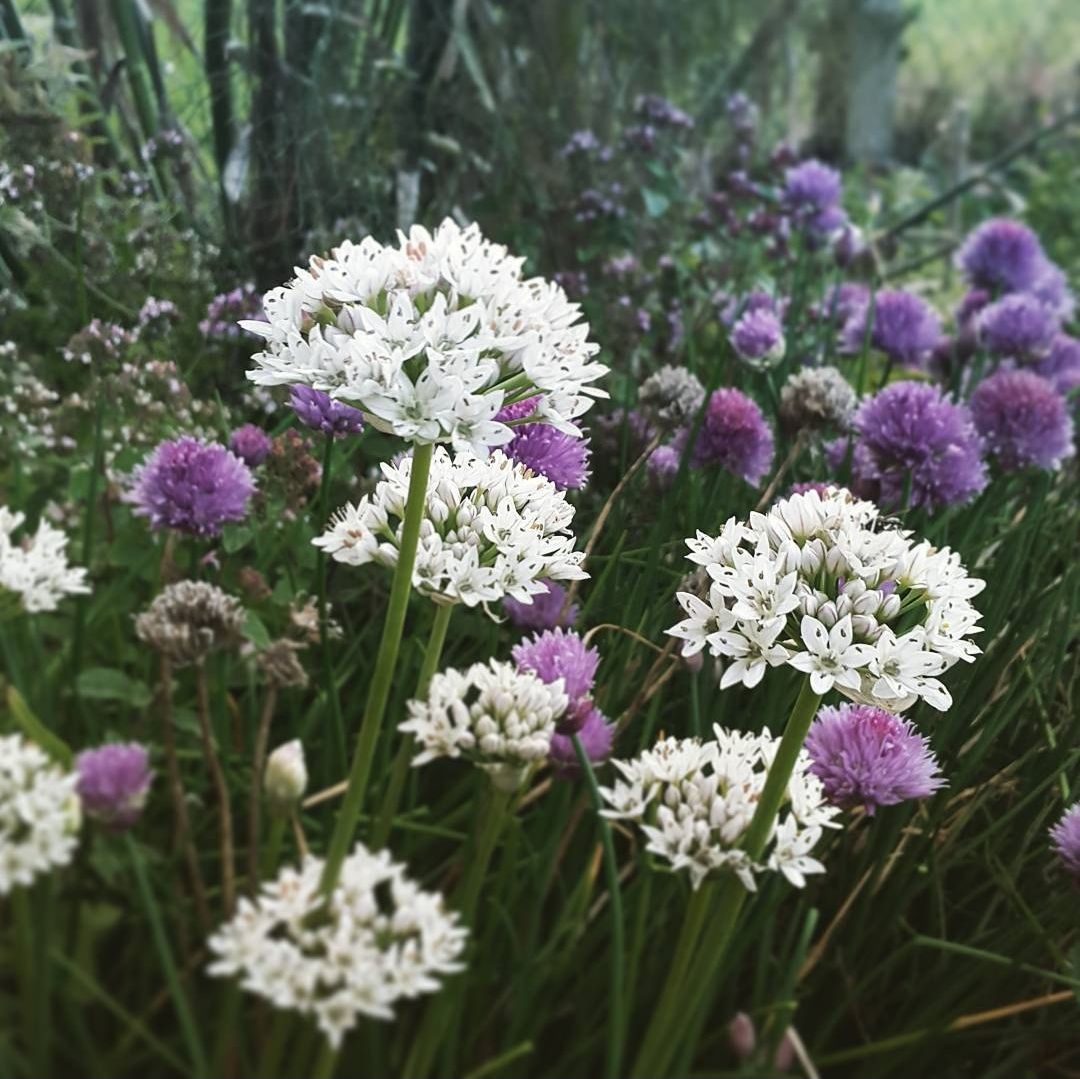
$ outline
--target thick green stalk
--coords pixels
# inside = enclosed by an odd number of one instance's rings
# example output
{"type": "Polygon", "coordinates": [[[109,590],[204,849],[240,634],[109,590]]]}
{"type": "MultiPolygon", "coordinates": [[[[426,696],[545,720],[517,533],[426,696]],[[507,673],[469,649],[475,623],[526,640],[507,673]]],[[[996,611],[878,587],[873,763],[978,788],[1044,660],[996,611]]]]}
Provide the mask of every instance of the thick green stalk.
{"type": "Polygon", "coordinates": [[[622,899],[615,851],[609,822],[601,815],[603,804],[592,765],[578,735],[574,733],[572,740],[580,767],[587,781],[601,834],[609,897],[612,928],[609,1013],[607,1031],[606,1079],[620,1079],[622,1057],[625,1040],[626,1022],[624,1003],[624,953],[625,947],[622,899]]]}
{"type": "MultiPolygon", "coordinates": [[[[809,728],[821,701],[806,678],[790,715],[743,843],[743,847],[754,863],[761,858],[768,841],[809,728]]],[[[676,991],[674,999],[691,1000],[690,987],[696,987],[698,996],[708,996],[700,991],[715,980],[747,895],[745,888],[733,873],[718,883],[718,900],[709,918],[704,937],[693,952],[688,974],[676,991]]],[[[668,1074],[672,1059],[681,1046],[688,1027],[697,1013],[693,1007],[683,1007],[664,1014],[658,1013],[652,1022],[632,1074],[640,1078],[668,1074]]]]}
{"type": "MultiPolygon", "coordinates": [[[[371,845],[373,849],[381,849],[387,841],[401,798],[407,778],[414,747],[414,738],[409,734],[402,742],[393,763],[391,775],[375,827],[372,836],[371,845]]],[[[434,617],[414,697],[419,698],[424,696],[440,661],[449,623],[455,604],[436,604],[434,617]]]]}
{"type": "MultiPolygon", "coordinates": [[[[327,563],[325,551],[319,548],[317,552],[318,608],[320,646],[323,669],[324,688],[329,700],[333,738],[328,740],[328,746],[339,753],[339,760],[344,761],[346,752],[345,745],[344,723],[329,641],[329,621],[327,591],[327,563]]],[[[317,521],[324,527],[329,517],[329,491],[332,471],[334,435],[327,435],[323,454],[321,478],[317,510],[317,521]]]]}
{"type": "Polygon", "coordinates": [[[375,749],[383,721],[399,650],[410,591],[433,449],[430,444],[418,444],[414,447],[410,482],[397,562],[381,639],[345,797],[334,827],[321,884],[324,895],[332,891],[349,848],[363,804],[375,749]]]}

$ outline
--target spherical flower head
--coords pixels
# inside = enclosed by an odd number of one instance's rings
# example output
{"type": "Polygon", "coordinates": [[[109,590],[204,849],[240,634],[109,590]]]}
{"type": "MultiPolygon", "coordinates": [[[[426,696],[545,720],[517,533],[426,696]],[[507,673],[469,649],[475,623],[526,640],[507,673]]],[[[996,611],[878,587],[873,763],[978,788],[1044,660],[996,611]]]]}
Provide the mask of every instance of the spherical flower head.
{"type": "Polygon", "coordinates": [[[971,232],[957,252],[956,263],[971,285],[993,292],[1016,292],[1028,290],[1045,270],[1046,258],[1037,236],[1028,228],[1018,222],[1004,218],[995,218],[984,222],[971,232]]]}
{"type": "Polygon", "coordinates": [[[661,491],[669,489],[673,483],[680,467],[683,451],[679,444],[673,443],[659,446],[650,454],[646,462],[646,467],[649,478],[661,491]]]}
{"type": "Polygon", "coordinates": [[[174,666],[180,667],[200,662],[213,650],[234,647],[242,640],[246,618],[244,610],[238,601],[210,582],[185,580],[167,586],[153,601],[148,609],[135,618],[135,629],[138,637],[157,651],[174,666]]]}
{"type": "Polygon", "coordinates": [[[840,200],[842,189],[842,179],[840,173],[815,159],[809,159],[787,169],[784,178],[783,198],[786,205],[792,210],[810,215],[815,215],[836,207],[840,200]]]}
{"type": "MultiPolygon", "coordinates": [[[[584,554],[574,550],[575,539],[569,528],[575,510],[552,482],[498,451],[483,459],[464,453],[453,459],[443,447],[437,447],[432,458],[412,585],[437,602],[485,606],[509,596],[523,603],[545,590],[540,579],[577,580],[588,577],[581,568],[584,554]]],[[[331,518],[327,532],[312,541],[338,561],[357,566],[371,562],[396,567],[413,458],[407,455],[398,464],[383,464],[384,479],[356,505],[347,505],[331,518]]]]}
{"type": "Polygon", "coordinates": [[[251,468],[255,468],[265,460],[272,447],[272,439],[265,431],[253,424],[245,424],[233,432],[229,441],[229,447],[232,452],[251,468]]]}
{"type": "Polygon", "coordinates": [[[508,596],[503,601],[504,608],[511,622],[522,629],[531,630],[544,630],[572,626],[576,621],[580,610],[577,604],[572,603],[566,607],[566,589],[556,581],[542,579],[537,582],[543,589],[532,596],[532,602],[527,604],[508,596]]]}
{"type": "Polygon", "coordinates": [[[1080,340],[1065,334],[1057,334],[1046,355],[1031,366],[1032,370],[1052,383],[1059,393],[1067,395],[1080,386],[1080,340]]]}
{"type": "Polygon", "coordinates": [[[753,486],[759,485],[771,466],[774,452],[773,436],[758,405],[739,390],[732,388],[720,388],[710,395],[693,453],[694,464],[698,466],[719,466],[744,479],[753,486]]]}
{"type": "Polygon", "coordinates": [[[846,428],[857,404],[857,397],[853,389],[837,368],[829,365],[816,368],[807,368],[793,373],[781,389],[779,411],[779,418],[785,429],[794,432],[804,430],[812,432],[846,428]]]}
{"type": "Polygon", "coordinates": [[[858,435],[853,462],[853,476],[858,492],[868,494],[884,508],[900,507],[906,487],[910,487],[908,504],[932,509],[967,502],[987,485],[986,469],[981,456],[981,440],[967,408],[947,400],[938,388],[924,383],[905,381],[892,383],[860,406],[852,423],[858,435]]]}
{"type": "Polygon", "coordinates": [[[89,593],[89,588],[85,581],[86,569],[68,566],[66,551],[67,536],[43,519],[33,535],[15,538],[13,534],[25,521],[25,515],[0,505],[0,622],[21,612],[34,613],[55,610],[63,596],[89,593]]]}
{"type": "Polygon", "coordinates": [[[928,796],[944,784],[927,740],[916,731],[910,721],[878,707],[845,703],[835,707],[822,708],[810,729],[805,745],[811,760],[810,771],[822,781],[826,796],[832,804],[842,807],[862,805],[871,816],[877,807],[928,796]]]}
{"type": "Polygon", "coordinates": [[[584,487],[588,479],[590,452],[588,440],[569,435],[547,423],[516,425],[514,436],[502,449],[506,456],[522,464],[533,472],[551,481],[558,490],[578,489],[584,487]]]}
{"type": "Polygon", "coordinates": [[[224,523],[244,519],[255,484],[248,466],[237,456],[225,447],[188,436],[160,443],[141,466],[135,468],[128,497],[138,515],[147,517],[153,529],[171,529],[193,535],[207,537],[218,536],[224,523]]]}
{"type": "Polygon", "coordinates": [[[915,367],[923,365],[942,337],[940,321],[934,309],[921,298],[906,290],[883,290],[873,295],[871,302],[855,311],[842,330],[842,347],[849,352],[860,352],[867,338],[867,321],[871,320],[868,342],[871,347],[884,353],[897,363],[915,367]]]}
{"type": "Polygon", "coordinates": [[[1067,322],[1073,318],[1076,308],[1076,299],[1068,284],[1068,279],[1064,271],[1047,259],[1045,267],[1030,289],[1030,294],[1046,306],[1059,322],[1067,322]]]}
{"type": "Polygon", "coordinates": [[[1059,821],[1050,830],[1052,845],[1067,872],[1080,882],[1080,802],[1068,809],[1059,821]]]}
{"type": "Polygon", "coordinates": [[[75,760],[75,768],[78,776],[77,791],[86,814],[112,831],[124,831],[132,827],[141,816],[152,779],[146,747],[136,743],[115,743],[80,752],[75,760]]]}
{"type": "Polygon", "coordinates": [[[1029,467],[1057,470],[1063,459],[1073,454],[1073,423],[1064,400],[1048,381],[1030,371],[1002,369],[981,382],[971,397],[970,406],[975,425],[990,452],[1004,471],[1014,471],[1029,467]]]}
{"type": "Polygon", "coordinates": [[[781,323],[774,313],[765,309],[759,308],[747,311],[736,321],[729,336],[730,343],[741,359],[759,365],[770,365],[778,362],[783,358],[786,346],[781,323]]]}
{"type": "Polygon", "coordinates": [[[599,659],[598,649],[588,647],[576,632],[555,629],[539,633],[515,646],[512,651],[512,656],[519,671],[531,671],[549,685],[562,678],[564,691],[571,701],[591,694],[599,659]]]}
{"type": "Polygon", "coordinates": [[[267,800],[275,811],[281,813],[291,812],[301,800],[307,788],[308,776],[303,745],[297,738],[278,747],[267,758],[263,781],[263,787],[267,800]]]}
{"type": "MultiPolygon", "coordinates": [[[[449,218],[432,232],[416,225],[387,247],[366,236],[358,245],[345,240],[326,256],[316,256],[287,284],[264,296],[267,323],[248,322],[243,325],[265,339],[249,378],[262,386],[301,384],[358,407],[370,425],[414,443],[452,443],[456,451],[468,448],[477,455],[511,440],[514,430],[495,417],[508,397],[540,396],[535,417],[573,436],[579,433],[575,422],[604,392],[594,385],[608,370],[593,359],[599,347],[588,340],[589,326],[580,320],[580,309],[556,283],[523,275],[524,260],[485,238],[475,224],[463,229],[449,218]]],[[[300,408],[322,424],[324,409],[305,400],[300,408]]]]}
{"type": "Polygon", "coordinates": [[[976,319],[976,331],[979,342],[993,355],[1025,361],[1037,360],[1049,350],[1059,329],[1058,320],[1042,302],[1029,294],[1010,294],[989,305],[980,312],[976,319]]]}
{"type": "Polygon", "coordinates": [[[323,391],[302,384],[295,384],[290,387],[290,405],[300,422],[306,426],[330,436],[339,436],[359,433],[363,427],[363,415],[360,410],[335,400],[323,391]]]}
{"type": "Polygon", "coordinates": [[[513,791],[521,787],[536,764],[546,758],[555,725],[570,703],[560,679],[548,685],[532,671],[519,671],[509,664],[493,660],[486,664],[477,663],[464,672],[452,669],[434,675],[424,698],[408,702],[408,718],[398,729],[415,737],[418,751],[412,762],[417,767],[441,757],[468,759],[487,771],[497,788],[513,791]]]}
{"type": "Polygon", "coordinates": [[[733,871],[748,890],[756,891],[756,878],[767,871],[780,871],[795,887],[803,887],[806,875],[824,872],[824,866],[810,854],[838,811],[825,803],[821,782],[808,771],[809,757],[801,751],[791,776],[779,819],[760,861],[751,860],[742,846],[779,742],[765,730],[760,735],[728,731],[714,726],[715,741],[665,738],[632,760],[612,762],[620,776],[612,787],[599,789],[608,806],[603,816],[636,822],[648,841],[645,849],[671,862],[674,870],[688,870],[694,891],[709,877],[733,871]]]}
{"type": "MultiPolygon", "coordinates": [[[[580,727],[576,733],[588,759],[594,765],[604,762],[610,757],[616,727],[594,706],[589,708],[580,727]]],[[[580,774],[580,766],[572,735],[557,732],[552,736],[549,752],[549,758],[556,774],[561,778],[571,779],[580,774]]]]}
{"type": "Polygon", "coordinates": [[[322,859],[306,856],[299,868],[286,867],[252,899],[242,898],[235,915],[208,940],[211,976],[237,977],[244,989],[281,1008],[313,1019],[335,1051],[361,1016],[391,1021],[398,1003],[438,991],[443,977],[460,972],[467,934],[457,914],[446,910],[441,894],[421,890],[386,850],[372,852],[359,843],[342,863],[338,882],[327,898],[319,887],[325,864],[322,859]]]}
{"type": "Polygon", "coordinates": [[[5,896],[15,888],[29,886],[36,878],[70,862],[76,846],[80,819],[79,799],[75,792],[77,775],[63,773],[38,746],[18,735],[0,736],[0,896],[5,896]]]}
{"type": "Polygon", "coordinates": [[[691,422],[696,416],[704,402],[705,391],[699,379],[685,368],[672,365],[664,365],[645,380],[638,389],[638,400],[642,416],[651,424],[664,431],[673,431],[691,422]]]}

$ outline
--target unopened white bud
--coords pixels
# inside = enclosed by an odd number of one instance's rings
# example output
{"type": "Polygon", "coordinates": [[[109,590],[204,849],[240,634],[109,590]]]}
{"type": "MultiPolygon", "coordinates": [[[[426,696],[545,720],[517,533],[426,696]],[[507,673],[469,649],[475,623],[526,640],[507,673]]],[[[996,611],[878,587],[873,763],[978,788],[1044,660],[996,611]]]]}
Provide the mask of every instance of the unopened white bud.
{"type": "Polygon", "coordinates": [[[284,812],[291,811],[303,796],[307,788],[308,776],[303,748],[300,740],[293,740],[280,746],[271,753],[267,761],[264,777],[264,792],[269,802],[274,809],[284,812]]]}

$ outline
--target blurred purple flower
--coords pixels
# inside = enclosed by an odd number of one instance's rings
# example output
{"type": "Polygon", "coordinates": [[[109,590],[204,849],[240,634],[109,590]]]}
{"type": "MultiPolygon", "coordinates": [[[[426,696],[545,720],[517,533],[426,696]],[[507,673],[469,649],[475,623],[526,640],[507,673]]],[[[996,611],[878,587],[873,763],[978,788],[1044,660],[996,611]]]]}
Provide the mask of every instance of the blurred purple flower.
{"type": "MultiPolygon", "coordinates": [[[[597,708],[590,707],[577,734],[589,762],[596,764],[607,760],[611,753],[615,730],[614,724],[609,722],[597,708]]],[[[581,772],[571,735],[556,732],[552,737],[549,750],[549,757],[556,775],[567,779],[576,777],[581,772]]]]}
{"type": "Polygon", "coordinates": [[[76,789],[86,813],[111,830],[122,831],[131,828],[141,815],[152,778],[146,747],[135,743],[115,743],[84,751],[78,754],[75,760],[75,770],[78,776],[76,789]]]}
{"type": "Polygon", "coordinates": [[[1030,289],[1046,269],[1047,261],[1038,237],[1028,228],[1018,222],[1004,218],[996,218],[984,222],[970,233],[956,254],[956,263],[972,286],[994,292],[1016,292],[1030,289]]]}
{"type": "Polygon", "coordinates": [[[1073,453],[1073,425],[1064,400],[1049,381],[1029,370],[999,370],[980,383],[971,397],[970,408],[977,429],[1000,466],[1004,471],[1013,471],[1032,466],[1051,470],[1059,468],[1062,460],[1073,453]]]}
{"type": "Polygon", "coordinates": [[[1060,393],[1066,394],[1080,386],[1080,341],[1065,334],[1058,334],[1054,339],[1046,355],[1031,366],[1031,370],[1050,381],[1060,393]]]}
{"type": "Polygon", "coordinates": [[[838,206],[842,191],[842,179],[840,173],[815,159],[809,159],[787,169],[784,178],[783,199],[788,208],[810,218],[838,206]]]}
{"type": "Polygon", "coordinates": [[[694,448],[694,463],[699,466],[716,465],[744,479],[753,486],[758,486],[772,464],[774,448],[773,436],[758,405],[739,390],[732,388],[722,388],[713,392],[707,402],[703,419],[694,448]]]}
{"type": "Polygon", "coordinates": [[[857,309],[848,320],[842,331],[843,349],[851,354],[860,352],[867,337],[867,319],[872,317],[869,339],[870,346],[884,353],[897,363],[917,367],[923,364],[941,339],[940,321],[934,309],[917,295],[903,290],[884,290],[875,294],[867,304],[857,309]]]}
{"type": "Polygon", "coordinates": [[[729,340],[735,351],[743,360],[766,363],[777,362],[784,357],[785,345],[783,328],[777,316],[771,311],[764,308],[756,308],[745,311],[735,323],[729,336],[729,340]]]}
{"type": "Polygon", "coordinates": [[[1018,293],[1007,295],[986,307],[977,315],[976,328],[978,340],[992,354],[1024,361],[1038,359],[1048,351],[1059,328],[1057,319],[1049,308],[1032,295],[1018,293]]]}
{"type": "Polygon", "coordinates": [[[266,432],[254,424],[245,424],[234,431],[230,437],[229,446],[233,453],[246,463],[249,467],[254,468],[263,462],[269,453],[272,446],[272,440],[266,432]]]}
{"type": "Polygon", "coordinates": [[[556,581],[542,580],[548,591],[533,595],[531,604],[526,604],[507,596],[503,602],[507,615],[514,624],[523,629],[542,630],[571,625],[578,619],[579,607],[571,602],[564,616],[562,611],[566,597],[566,589],[556,581]]]}
{"type": "Polygon", "coordinates": [[[1059,857],[1066,871],[1080,881],[1080,802],[1068,809],[1057,823],[1050,830],[1053,849],[1059,857]]]}

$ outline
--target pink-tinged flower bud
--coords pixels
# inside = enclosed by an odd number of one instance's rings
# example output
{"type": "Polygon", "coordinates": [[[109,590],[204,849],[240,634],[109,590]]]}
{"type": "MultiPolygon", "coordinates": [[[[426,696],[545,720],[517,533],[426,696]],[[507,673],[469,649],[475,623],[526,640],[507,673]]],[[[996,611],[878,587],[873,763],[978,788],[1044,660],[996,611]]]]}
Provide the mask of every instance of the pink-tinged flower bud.
{"type": "Polygon", "coordinates": [[[738,1012],[729,1022],[727,1030],[729,1043],[733,1052],[740,1062],[744,1062],[750,1058],[756,1049],[756,1035],[754,1023],[751,1017],[745,1012],[738,1012]]]}

